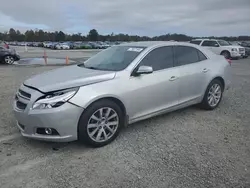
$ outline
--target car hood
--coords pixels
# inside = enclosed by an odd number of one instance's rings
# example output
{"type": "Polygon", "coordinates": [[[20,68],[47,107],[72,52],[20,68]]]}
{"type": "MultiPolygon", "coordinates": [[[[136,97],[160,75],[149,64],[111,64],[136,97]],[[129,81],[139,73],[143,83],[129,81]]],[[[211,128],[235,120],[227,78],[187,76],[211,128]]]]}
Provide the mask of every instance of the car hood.
{"type": "Polygon", "coordinates": [[[226,46],[224,47],[233,48],[238,48],[236,49],[240,48],[244,48],[242,46],[236,45],[228,45],[230,46],[226,46]]]}
{"type": "Polygon", "coordinates": [[[43,92],[57,91],[58,90],[70,88],[87,85],[109,80],[113,79],[115,76],[115,72],[111,71],[105,71],[89,69],[75,65],[71,66],[69,66],[49,71],[32,77],[24,82],[24,85],[35,88],[43,92]]]}

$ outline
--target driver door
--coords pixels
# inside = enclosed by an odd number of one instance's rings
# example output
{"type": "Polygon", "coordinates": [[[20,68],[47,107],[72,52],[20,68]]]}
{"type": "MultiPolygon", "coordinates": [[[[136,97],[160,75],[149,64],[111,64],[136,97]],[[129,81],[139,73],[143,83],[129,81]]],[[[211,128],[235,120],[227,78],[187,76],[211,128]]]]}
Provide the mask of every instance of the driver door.
{"type": "Polygon", "coordinates": [[[125,96],[129,98],[129,103],[128,105],[130,114],[129,115],[131,120],[143,117],[144,116],[159,112],[168,108],[178,105],[179,97],[178,89],[179,83],[178,84],[179,72],[178,67],[174,67],[173,48],[174,47],[169,46],[161,47],[154,49],[146,55],[137,68],[140,66],[150,66],[153,68],[153,72],[149,74],[143,74],[135,76],[131,76],[129,82],[129,87],[132,90],[125,96]]]}

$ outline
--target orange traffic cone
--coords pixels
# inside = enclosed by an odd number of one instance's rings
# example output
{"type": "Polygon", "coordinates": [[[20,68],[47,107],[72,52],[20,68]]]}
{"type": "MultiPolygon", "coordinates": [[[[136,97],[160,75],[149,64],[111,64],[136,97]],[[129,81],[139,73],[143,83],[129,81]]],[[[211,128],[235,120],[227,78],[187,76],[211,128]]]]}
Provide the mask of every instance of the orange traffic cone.
{"type": "Polygon", "coordinates": [[[69,60],[67,55],[66,58],[66,64],[69,64],[69,60]]]}
{"type": "Polygon", "coordinates": [[[44,55],[43,58],[44,56],[45,65],[47,65],[47,57],[45,49],[44,51],[44,55]]]}

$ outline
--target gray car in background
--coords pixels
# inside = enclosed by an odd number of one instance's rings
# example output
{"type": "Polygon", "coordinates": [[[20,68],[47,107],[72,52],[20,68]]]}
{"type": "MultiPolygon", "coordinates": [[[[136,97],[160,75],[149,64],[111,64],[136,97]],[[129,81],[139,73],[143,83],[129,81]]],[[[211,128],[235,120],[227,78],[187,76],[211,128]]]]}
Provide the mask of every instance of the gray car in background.
{"type": "Polygon", "coordinates": [[[161,114],[196,104],[207,110],[213,110],[218,106],[222,98],[224,91],[230,86],[230,73],[231,69],[230,64],[223,56],[216,55],[210,51],[197,45],[187,43],[175,42],[136,42],[134,43],[127,43],[111,47],[97,54],[83,63],[54,70],[37,75],[25,81],[17,91],[14,103],[14,111],[18,126],[23,136],[40,140],[55,141],[72,141],[78,139],[92,146],[97,147],[103,146],[114,140],[120,132],[121,128],[129,124],[161,114]]]}

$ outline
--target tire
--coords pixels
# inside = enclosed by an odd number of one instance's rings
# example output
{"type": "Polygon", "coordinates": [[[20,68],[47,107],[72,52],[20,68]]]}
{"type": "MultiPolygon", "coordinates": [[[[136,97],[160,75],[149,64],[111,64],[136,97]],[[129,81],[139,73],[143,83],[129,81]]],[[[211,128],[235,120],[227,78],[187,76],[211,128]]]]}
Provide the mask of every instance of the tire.
{"type": "Polygon", "coordinates": [[[226,59],[230,59],[231,58],[231,54],[227,51],[224,51],[220,54],[223,55],[226,59]]]}
{"type": "Polygon", "coordinates": [[[15,59],[14,57],[10,55],[6,55],[4,58],[4,63],[10,65],[12,65],[14,63],[15,59]]]}
{"type": "Polygon", "coordinates": [[[206,110],[212,110],[216,108],[217,108],[221,101],[223,94],[223,89],[224,91],[223,85],[220,80],[216,79],[215,79],[211,81],[207,88],[204,96],[202,101],[200,105],[200,107],[206,110]],[[214,88],[216,91],[217,89],[216,85],[217,87],[218,85],[220,92],[220,94],[216,94],[212,92],[214,88]],[[215,105],[210,102],[211,100],[215,102],[216,101],[215,105]],[[213,93],[212,95],[209,93],[213,93]],[[219,96],[219,100],[218,98],[219,96]]]}
{"type": "Polygon", "coordinates": [[[106,145],[112,142],[118,135],[122,127],[124,126],[125,118],[124,112],[121,109],[116,103],[110,100],[103,99],[93,103],[84,111],[80,118],[78,125],[78,139],[85,144],[86,144],[93,147],[101,147],[106,145]],[[102,109],[103,118],[100,118],[100,110],[102,109]],[[111,118],[110,120],[106,120],[108,119],[107,117],[111,118]],[[114,118],[110,117],[112,116],[116,116],[114,118]],[[108,116],[107,115],[109,110],[109,116],[108,116]],[[98,122],[97,120],[99,120],[99,124],[98,122]],[[105,135],[106,133],[106,137],[105,139],[105,135]],[[98,136],[99,134],[99,138],[98,140],[98,136]],[[108,126],[106,125],[111,124],[108,126]]]}

